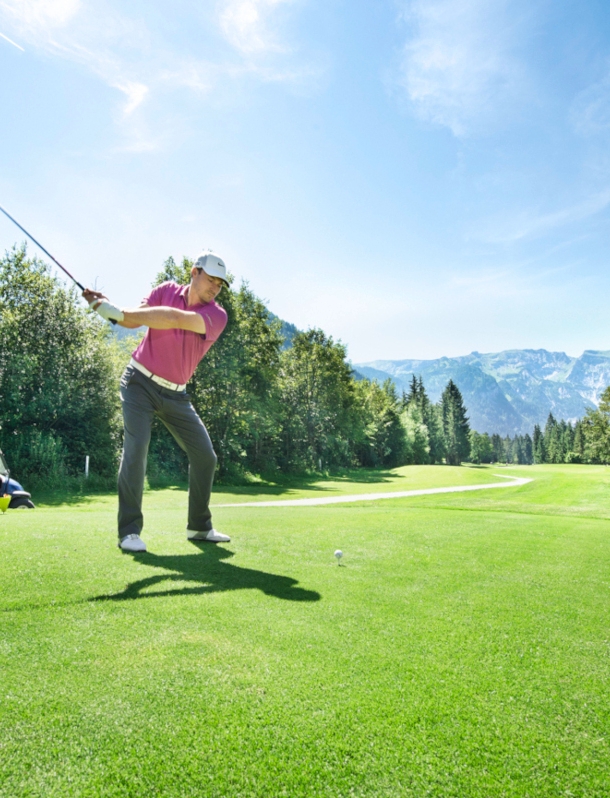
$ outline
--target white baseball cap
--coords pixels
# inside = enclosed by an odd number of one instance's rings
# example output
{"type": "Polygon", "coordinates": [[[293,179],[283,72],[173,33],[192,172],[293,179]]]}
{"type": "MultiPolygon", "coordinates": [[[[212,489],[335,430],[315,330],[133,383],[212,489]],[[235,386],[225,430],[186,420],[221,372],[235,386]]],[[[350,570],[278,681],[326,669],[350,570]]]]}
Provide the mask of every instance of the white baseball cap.
{"type": "Polygon", "coordinates": [[[220,278],[228,288],[230,286],[227,277],[227,272],[225,262],[217,255],[208,249],[197,256],[194,265],[196,268],[201,269],[209,276],[220,278]]]}

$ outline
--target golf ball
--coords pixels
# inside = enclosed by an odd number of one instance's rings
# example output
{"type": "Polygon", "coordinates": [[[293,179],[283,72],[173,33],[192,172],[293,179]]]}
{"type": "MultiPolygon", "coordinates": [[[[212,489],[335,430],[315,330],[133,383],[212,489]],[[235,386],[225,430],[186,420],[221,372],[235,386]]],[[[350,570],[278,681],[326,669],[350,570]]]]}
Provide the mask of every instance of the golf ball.
{"type": "Polygon", "coordinates": [[[334,556],[338,559],[336,560],[340,560],[343,555],[343,552],[339,549],[334,552],[334,556]]]}

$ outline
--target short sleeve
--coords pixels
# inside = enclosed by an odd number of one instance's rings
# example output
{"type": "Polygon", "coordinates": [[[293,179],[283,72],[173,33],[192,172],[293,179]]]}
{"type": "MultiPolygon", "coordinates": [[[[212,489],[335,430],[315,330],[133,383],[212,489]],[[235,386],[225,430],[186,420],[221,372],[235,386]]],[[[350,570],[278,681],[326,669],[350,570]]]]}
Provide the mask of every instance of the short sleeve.
{"type": "Polygon", "coordinates": [[[197,310],[205,322],[206,328],[205,340],[209,342],[214,342],[219,338],[227,323],[227,314],[225,310],[216,304],[205,306],[197,310]]]}
{"type": "Polygon", "coordinates": [[[166,288],[170,284],[166,282],[154,288],[142,301],[151,307],[163,306],[163,300],[166,288]]]}

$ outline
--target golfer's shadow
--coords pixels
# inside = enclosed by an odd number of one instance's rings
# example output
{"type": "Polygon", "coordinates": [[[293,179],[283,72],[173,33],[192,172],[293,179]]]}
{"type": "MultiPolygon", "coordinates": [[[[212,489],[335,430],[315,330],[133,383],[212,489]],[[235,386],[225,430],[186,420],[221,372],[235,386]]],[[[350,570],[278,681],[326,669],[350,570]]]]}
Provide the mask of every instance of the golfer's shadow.
{"type": "Polygon", "coordinates": [[[233,556],[233,552],[209,543],[195,543],[200,552],[195,554],[177,555],[158,555],[147,552],[133,554],[134,559],[141,564],[162,569],[167,572],[148,577],[129,584],[119,593],[92,597],[89,601],[113,600],[117,601],[180,595],[196,595],[242,589],[257,589],[270,596],[291,601],[318,601],[321,597],[318,592],[298,587],[298,581],[293,578],[241,567],[223,561],[233,556]],[[160,590],[149,589],[164,582],[192,582],[194,586],[184,586],[160,590]]]}

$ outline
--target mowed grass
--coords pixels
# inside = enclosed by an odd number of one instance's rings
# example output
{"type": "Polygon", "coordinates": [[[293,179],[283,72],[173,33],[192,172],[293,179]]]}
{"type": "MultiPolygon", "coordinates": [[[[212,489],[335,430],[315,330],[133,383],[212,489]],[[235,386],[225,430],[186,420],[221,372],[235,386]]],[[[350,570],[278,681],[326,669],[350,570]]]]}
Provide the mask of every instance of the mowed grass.
{"type": "MultiPolygon", "coordinates": [[[[178,490],[151,491],[145,496],[147,555],[120,554],[114,536],[116,502],[113,496],[89,497],[77,503],[7,513],[0,520],[0,796],[429,796],[532,796],[607,796],[610,792],[608,737],[610,726],[610,470],[601,467],[551,466],[513,469],[404,468],[363,484],[378,491],[398,490],[499,481],[495,473],[533,477],[533,483],[517,488],[305,508],[218,508],[214,524],[233,537],[227,546],[195,545],[184,539],[186,493],[178,490]],[[336,566],[334,549],[344,550],[344,567],[336,566]]],[[[302,495],[364,492],[362,483],[339,480],[333,485],[303,486],[302,495]]],[[[216,496],[216,503],[229,502],[244,491],[226,489],[216,496]]],[[[301,497],[295,485],[277,498],[301,497]]]]}
{"type": "MultiPolygon", "coordinates": [[[[456,483],[456,469],[442,466],[406,466],[398,468],[385,470],[373,470],[365,469],[348,471],[344,476],[319,479],[289,481],[283,484],[266,484],[231,487],[220,486],[215,490],[214,499],[215,504],[259,501],[287,500],[319,497],[324,498],[345,495],[360,495],[368,493],[382,493],[416,490],[432,487],[448,487],[456,483]]],[[[490,469],[473,466],[465,466],[457,472],[459,484],[470,485],[499,482],[497,475],[504,473],[504,467],[490,469]]]]}

